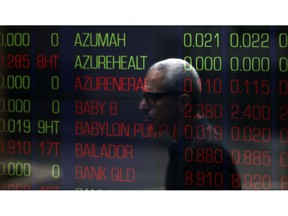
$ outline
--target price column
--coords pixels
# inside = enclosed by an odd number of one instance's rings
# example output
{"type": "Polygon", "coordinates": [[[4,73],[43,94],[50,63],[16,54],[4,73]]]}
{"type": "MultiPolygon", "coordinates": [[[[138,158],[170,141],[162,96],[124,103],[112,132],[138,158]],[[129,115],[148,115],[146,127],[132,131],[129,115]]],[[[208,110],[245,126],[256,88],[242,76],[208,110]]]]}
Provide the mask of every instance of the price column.
{"type": "Polygon", "coordinates": [[[31,122],[32,104],[31,99],[29,96],[31,89],[31,68],[30,70],[31,60],[30,52],[31,44],[31,33],[24,28],[8,28],[0,28],[0,89],[1,93],[0,102],[0,111],[1,115],[0,124],[0,132],[1,136],[0,143],[0,189],[11,190],[15,189],[19,190],[26,189],[31,189],[32,169],[31,157],[32,155],[32,144],[30,139],[31,131],[31,122]]]}
{"type": "MultiPolygon", "coordinates": [[[[222,134],[222,128],[221,124],[223,116],[223,104],[221,104],[223,92],[223,83],[222,78],[223,62],[221,50],[221,35],[220,28],[193,28],[189,27],[183,33],[183,52],[184,56],[183,59],[192,65],[198,73],[200,78],[198,83],[202,85],[200,90],[202,95],[202,102],[195,107],[191,107],[191,111],[199,110],[200,113],[212,122],[220,134],[222,134]]],[[[189,81],[186,81],[184,87],[184,92],[189,93],[194,92],[193,86],[189,85],[189,81]]],[[[186,117],[196,117],[189,114],[191,113],[187,113],[186,117]]],[[[223,138],[217,137],[221,140],[223,138]]]]}
{"type": "MultiPolygon", "coordinates": [[[[225,118],[225,111],[227,104],[222,101],[226,90],[222,88],[225,84],[222,79],[223,73],[225,68],[222,49],[223,43],[223,36],[220,27],[188,27],[183,29],[182,38],[183,59],[192,65],[198,73],[200,78],[197,83],[201,86],[200,90],[201,94],[201,102],[195,106],[193,103],[185,113],[185,118],[190,118],[192,122],[195,117],[196,110],[203,116],[205,116],[215,129],[216,133],[213,132],[213,130],[207,129],[208,133],[206,138],[212,140],[222,142],[224,141],[225,125],[223,125],[223,121],[225,118]]],[[[203,184],[210,184],[214,187],[222,188],[224,184],[222,180],[222,173],[204,172],[200,171],[193,174],[191,170],[185,170],[184,179],[186,186],[203,186],[203,184]]],[[[204,127],[196,127],[196,130],[189,126],[189,130],[185,129],[184,135],[187,140],[197,139],[202,140],[204,137],[204,127]]],[[[201,161],[204,151],[199,148],[198,150],[187,147],[184,151],[186,161],[189,161],[188,152],[197,151],[197,158],[194,162],[199,159],[199,161],[208,163],[208,161],[201,161]]],[[[193,94],[195,89],[188,79],[184,84],[184,92],[193,94]]],[[[209,162],[211,163],[219,163],[216,158],[209,162]]]]}
{"type": "Polygon", "coordinates": [[[276,55],[276,63],[277,67],[275,72],[276,80],[276,84],[275,88],[276,94],[276,107],[277,117],[276,121],[277,129],[276,145],[277,143],[276,158],[277,156],[276,166],[280,168],[276,171],[279,176],[279,189],[288,190],[288,128],[288,104],[287,100],[288,94],[288,36],[288,27],[276,27],[276,31],[275,35],[276,39],[275,45],[276,55]]]}
{"type": "Polygon", "coordinates": [[[235,174],[233,177],[234,182],[241,181],[243,189],[273,189],[273,183],[272,162],[273,156],[272,139],[273,127],[272,129],[273,108],[271,105],[271,89],[273,84],[270,78],[273,71],[273,62],[270,56],[273,39],[270,34],[270,29],[261,27],[236,27],[238,28],[230,27],[228,31],[227,41],[228,47],[229,77],[229,91],[228,102],[229,110],[229,128],[231,128],[229,135],[229,144],[234,147],[231,150],[232,160],[239,170],[241,177],[235,174]]]}

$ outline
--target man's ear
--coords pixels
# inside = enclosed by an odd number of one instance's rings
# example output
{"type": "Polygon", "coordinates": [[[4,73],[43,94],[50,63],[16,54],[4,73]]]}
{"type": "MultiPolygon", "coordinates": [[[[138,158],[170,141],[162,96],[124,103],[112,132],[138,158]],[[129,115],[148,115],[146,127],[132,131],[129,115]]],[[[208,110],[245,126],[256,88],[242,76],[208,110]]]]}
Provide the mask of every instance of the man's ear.
{"type": "Polygon", "coordinates": [[[182,94],[179,99],[178,106],[179,106],[179,110],[180,112],[184,112],[186,108],[186,105],[190,103],[191,103],[191,97],[187,94],[182,94]]]}

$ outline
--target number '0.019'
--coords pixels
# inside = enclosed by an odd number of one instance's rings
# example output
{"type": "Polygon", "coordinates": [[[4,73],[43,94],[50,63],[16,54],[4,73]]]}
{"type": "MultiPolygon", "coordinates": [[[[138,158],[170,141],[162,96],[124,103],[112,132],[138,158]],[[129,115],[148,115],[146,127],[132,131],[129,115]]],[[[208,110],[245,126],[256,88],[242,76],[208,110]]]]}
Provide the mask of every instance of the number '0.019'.
{"type": "Polygon", "coordinates": [[[0,133],[24,133],[26,134],[31,132],[31,121],[27,119],[7,119],[9,120],[0,119],[0,133]]]}

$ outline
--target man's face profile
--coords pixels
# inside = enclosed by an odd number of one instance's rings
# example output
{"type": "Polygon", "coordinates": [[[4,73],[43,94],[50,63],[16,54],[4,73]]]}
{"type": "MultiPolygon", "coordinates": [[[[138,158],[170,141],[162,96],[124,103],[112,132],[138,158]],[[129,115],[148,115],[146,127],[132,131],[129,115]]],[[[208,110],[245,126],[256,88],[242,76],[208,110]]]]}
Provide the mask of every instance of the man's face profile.
{"type": "Polygon", "coordinates": [[[178,112],[177,99],[174,97],[169,96],[165,90],[164,91],[163,81],[165,77],[165,73],[162,72],[155,69],[148,70],[146,77],[145,89],[144,96],[139,104],[139,108],[145,115],[144,119],[147,123],[151,123],[157,131],[160,131],[164,124],[166,126],[172,130],[176,122],[178,116],[178,112]]]}

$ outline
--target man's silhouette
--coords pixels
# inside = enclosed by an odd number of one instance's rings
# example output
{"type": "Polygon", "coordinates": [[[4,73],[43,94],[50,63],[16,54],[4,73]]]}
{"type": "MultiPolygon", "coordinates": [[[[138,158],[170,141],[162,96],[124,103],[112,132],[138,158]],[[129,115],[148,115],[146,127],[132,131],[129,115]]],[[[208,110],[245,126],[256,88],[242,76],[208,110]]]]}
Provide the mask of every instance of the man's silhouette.
{"type": "Polygon", "coordinates": [[[145,90],[138,109],[144,112],[146,122],[152,124],[158,132],[163,128],[168,128],[168,133],[173,137],[174,141],[169,148],[169,159],[166,176],[166,189],[180,190],[187,189],[241,189],[240,177],[236,167],[232,162],[230,154],[223,148],[221,134],[217,133],[214,128],[207,120],[197,109],[197,104],[201,103],[201,85],[198,74],[194,68],[188,63],[180,59],[169,59],[155,63],[150,68],[146,76],[145,90]]]}

